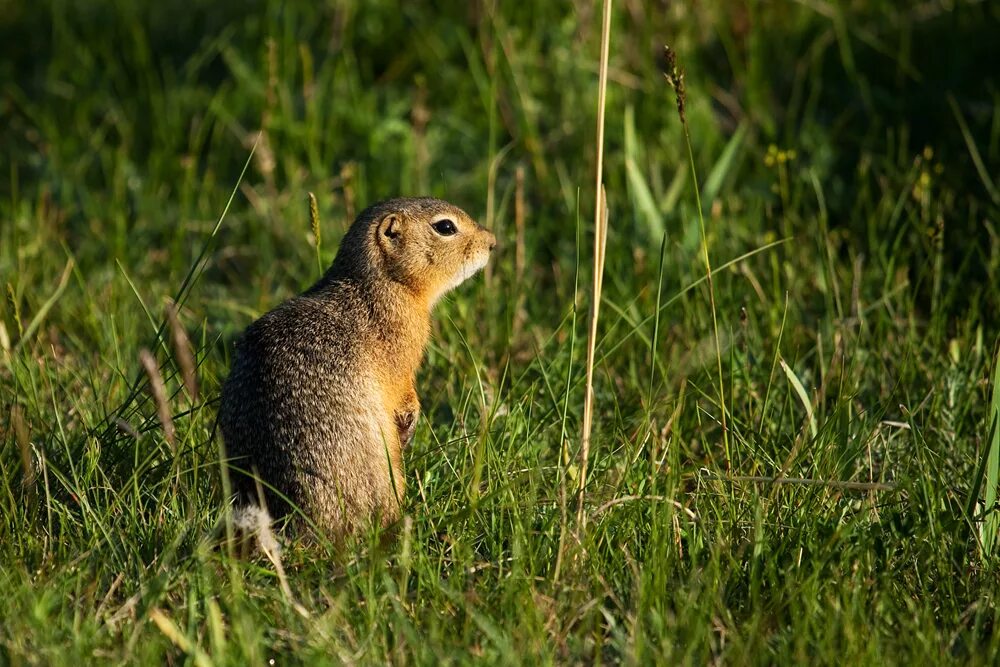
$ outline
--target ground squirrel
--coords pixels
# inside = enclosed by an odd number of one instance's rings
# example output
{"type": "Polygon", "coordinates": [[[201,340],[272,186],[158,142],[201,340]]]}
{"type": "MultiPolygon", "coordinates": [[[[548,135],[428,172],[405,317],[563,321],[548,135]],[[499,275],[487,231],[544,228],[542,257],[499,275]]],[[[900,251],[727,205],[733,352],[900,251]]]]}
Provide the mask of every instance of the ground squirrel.
{"type": "Polygon", "coordinates": [[[378,203],[363,211],[344,236],[334,262],[319,281],[303,293],[278,306],[248,327],[237,344],[234,363],[223,389],[219,418],[238,509],[255,511],[261,487],[270,513],[275,518],[289,514],[290,502],[330,538],[338,539],[374,521],[388,526],[399,517],[404,488],[402,453],[413,435],[420,407],[413,382],[430,332],[430,312],[439,298],[484,267],[497,239],[457,207],[433,198],[397,198],[378,203]]]}

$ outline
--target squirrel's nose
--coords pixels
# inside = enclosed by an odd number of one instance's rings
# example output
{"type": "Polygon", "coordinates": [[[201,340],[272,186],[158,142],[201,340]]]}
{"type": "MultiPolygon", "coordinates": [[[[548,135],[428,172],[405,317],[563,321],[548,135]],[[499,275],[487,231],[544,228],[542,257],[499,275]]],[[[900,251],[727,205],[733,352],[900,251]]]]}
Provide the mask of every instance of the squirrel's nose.
{"type": "Polygon", "coordinates": [[[497,244],[497,240],[494,234],[490,233],[489,238],[488,247],[490,251],[494,250],[497,244]]]}

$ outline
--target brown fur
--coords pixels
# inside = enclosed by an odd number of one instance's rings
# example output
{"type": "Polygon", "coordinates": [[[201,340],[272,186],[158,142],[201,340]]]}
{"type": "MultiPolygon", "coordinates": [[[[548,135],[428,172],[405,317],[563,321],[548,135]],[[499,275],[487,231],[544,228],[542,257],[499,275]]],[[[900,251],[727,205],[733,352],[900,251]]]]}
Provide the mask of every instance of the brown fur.
{"type": "Polygon", "coordinates": [[[282,304],[249,326],[237,346],[234,364],[223,389],[219,419],[239,508],[257,504],[259,480],[269,512],[276,518],[288,514],[292,504],[334,540],[376,520],[384,526],[398,520],[404,489],[403,450],[412,436],[420,408],[414,382],[428,340],[432,306],[446,292],[482,268],[495,244],[495,237],[459,209],[438,199],[391,199],[364,210],[346,233],[332,266],[318,282],[302,294],[282,304]],[[453,221],[459,232],[443,237],[431,225],[445,218],[453,221]]]}

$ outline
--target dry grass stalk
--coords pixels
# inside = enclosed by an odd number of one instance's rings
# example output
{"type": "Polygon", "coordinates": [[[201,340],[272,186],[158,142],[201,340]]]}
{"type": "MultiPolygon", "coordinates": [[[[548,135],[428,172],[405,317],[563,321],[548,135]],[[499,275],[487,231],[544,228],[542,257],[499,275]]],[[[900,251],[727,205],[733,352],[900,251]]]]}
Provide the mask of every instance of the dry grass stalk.
{"type": "Polygon", "coordinates": [[[743,483],[776,485],[787,485],[818,486],[841,490],[866,491],[893,491],[897,488],[895,484],[879,482],[860,482],[848,480],[828,480],[804,478],[791,478],[779,476],[775,477],[757,476],[746,476],[734,475],[732,476],[715,476],[714,479],[734,483],[743,483]]]}
{"type": "Polygon", "coordinates": [[[515,273],[517,284],[520,285],[523,279],[525,267],[525,250],[524,223],[525,213],[524,190],[525,175],[523,165],[519,165],[516,170],[515,181],[516,186],[514,207],[515,223],[515,273]]]}
{"type": "Polygon", "coordinates": [[[149,382],[149,390],[156,406],[159,419],[164,432],[164,436],[171,448],[175,448],[175,428],[168,402],[166,388],[155,358],[149,350],[144,348],[140,351],[139,356],[149,382]]]}
{"type": "MultiPolygon", "coordinates": [[[[249,542],[256,538],[256,544],[265,557],[271,562],[275,569],[280,589],[282,593],[298,614],[305,618],[310,618],[309,611],[297,601],[292,593],[282,561],[282,548],[277,536],[273,530],[271,517],[263,503],[259,506],[250,506],[238,509],[234,521],[242,538],[248,541],[242,546],[253,549],[249,542]]],[[[258,485],[258,493],[263,500],[263,489],[258,485]]]]}
{"type": "Polygon", "coordinates": [[[29,432],[27,425],[24,419],[22,410],[19,405],[14,405],[11,412],[11,421],[15,438],[19,448],[23,472],[22,485],[33,498],[36,474],[36,469],[32,459],[29,432]]]}
{"type": "Polygon", "coordinates": [[[514,210],[515,236],[515,283],[518,287],[518,295],[515,306],[512,328],[512,340],[521,341],[521,335],[527,316],[525,305],[527,291],[522,289],[524,278],[526,260],[525,243],[525,212],[524,189],[525,174],[523,166],[518,166],[516,170],[514,210]]]}
{"type": "Polygon", "coordinates": [[[354,220],[356,207],[355,182],[357,168],[355,162],[348,162],[341,168],[340,175],[343,192],[345,212],[345,222],[344,229],[346,230],[354,220]]]}
{"type": "Polygon", "coordinates": [[[603,271],[605,256],[608,211],[607,210],[606,195],[603,184],[599,191],[599,215],[596,227],[597,233],[595,240],[595,275],[593,289],[593,301],[588,340],[586,371],[586,391],[584,407],[580,481],[578,503],[578,519],[585,523],[586,517],[583,504],[587,473],[592,430],[593,410],[593,373],[596,354],[596,342],[601,296],[603,285],[603,271]]]}
{"type": "Polygon", "coordinates": [[[602,287],[607,227],[607,213],[606,198],[603,185],[603,163],[605,112],[611,23],[611,0],[603,0],[603,13],[599,78],[595,189],[595,218],[594,223],[595,235],[593,265],[593,288],[590,329],[588,339],[586,370],[586,383],[580,461],[580,473],[578,493],[578,522],[585,526],[586,518],[583,502],[587,477],[587,472],[591,443],[593,411],[593,371],[596,348],[597,328],[602,287]]]}
{"type": "Polygon", "coordinates": [[[277,106],[278,65],[277,58],[277,44],[273,38],[268,38],[266,45],[266,60],[268,75],[264,106],[261,113],[261,129],[257,139],[259,146],[257,153],[258,167],[264,177],[265,184],[272,201],[278,195],[275,180],[276,158],[269,141],[269,130],[272,123],[272,117],[277,106]]]}
{"type": "Polygon", "coordinates": [[[166,317],[170,331],[173,350],[178,366],[181,372],[182,380],[185,390],[191,402],[196,402],[198,398],[197,365],[190,340],[180,320],[178,307],[175,303],[171,302],[166,305],[166,317]]]}
{"type": "Polygon", "coordinates": [[[688,516],[691,520],[698,520],[697,516],[693,511],[674,500],[661,495],[627,495],[610,500],[604,503],[593,511],[595,517],[616,506],[635,501],[647,503],[652,502],[665,502],[670,504],[688,516]]]}
{"type": "MultiPolygon", "coordinates": [[[[496,185],[502,163],[515,144],[510,143],[498,151],[493,157],[490,163],[487,176],[487,192],[486,197],[485,228],[490,229],[496,229],[496,185]]],[[[483,270],[484,280],[488,293],[492,291],[494,266],[496,262],[488,262],[483,270]]]]}
{"type": "Polygon", "coordinates": [[[183,630],[162,611],[158,608],[153,608],[149,613],[149,618],[157,627],[160,631],[173,645],[192,658],[196,667],[210,667],[213,663],[211,658],[196,644],[191,640],[183,630]]]}
{"type": "Polygon", "coordinates": [[[415,181],[419,192],[429,192],[428,167],[430,163],[430,154],[426,135],[431,115],[427,102],[428,95],[426,82],[423,77],[419,77],[416,83],[411,118],[412,134],[413,140],[415,181]]]}

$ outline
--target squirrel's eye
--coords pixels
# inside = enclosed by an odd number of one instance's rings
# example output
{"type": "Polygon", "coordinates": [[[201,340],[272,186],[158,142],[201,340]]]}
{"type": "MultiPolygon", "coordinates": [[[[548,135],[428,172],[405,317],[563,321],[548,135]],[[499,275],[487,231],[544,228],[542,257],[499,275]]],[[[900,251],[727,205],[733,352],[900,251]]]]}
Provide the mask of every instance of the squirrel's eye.
{"type": "Polygon", "coordinates": [[[443,219],[432,224],[432,226],[439,235],[446,236],[450,236],[457,233],[457,228],[454,222],[449,219],[443,219]]]}

